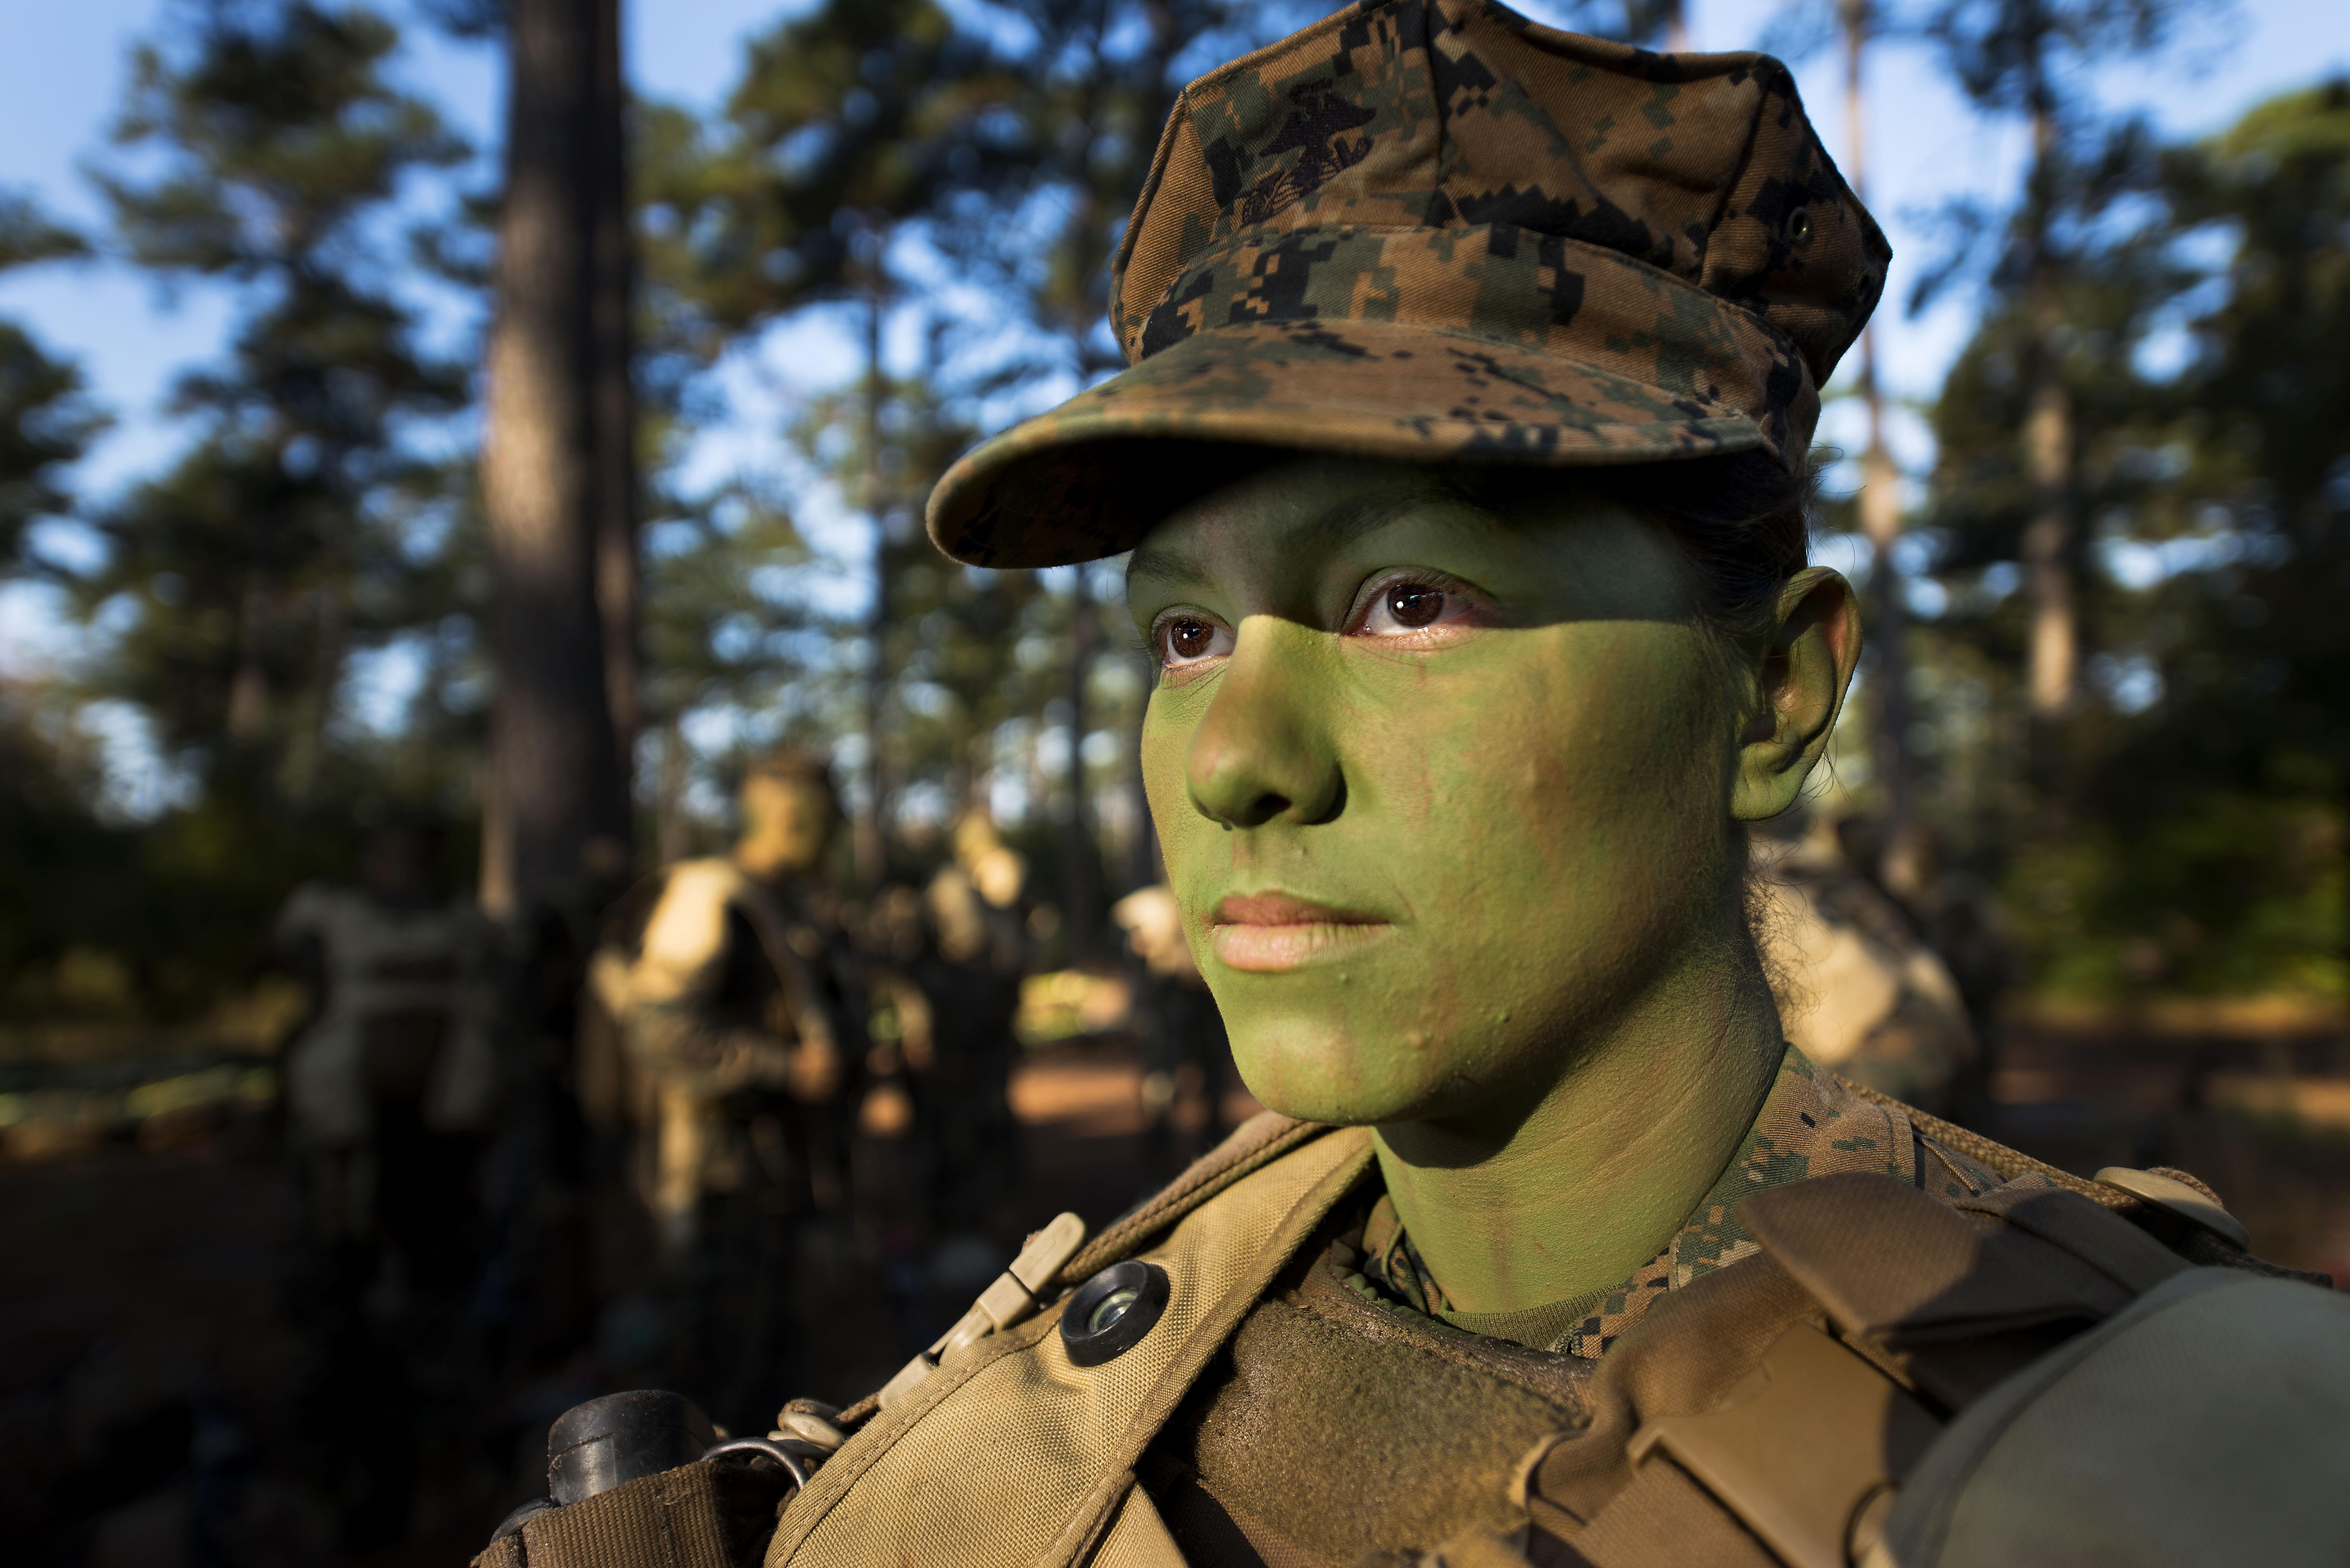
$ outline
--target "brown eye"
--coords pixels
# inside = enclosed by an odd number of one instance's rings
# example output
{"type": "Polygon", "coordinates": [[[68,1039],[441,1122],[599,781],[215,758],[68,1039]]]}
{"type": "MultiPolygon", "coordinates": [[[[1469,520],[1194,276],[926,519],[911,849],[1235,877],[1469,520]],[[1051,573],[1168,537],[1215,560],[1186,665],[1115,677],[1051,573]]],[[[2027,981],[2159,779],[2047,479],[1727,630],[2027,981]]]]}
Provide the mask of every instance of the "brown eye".
{"type": "Polygon", "coordinates": [[[1458,623],[1468,624],[1475,620],[1481,604],[1473,593],[1425,576],[1398,576],[1374,587],[1349,629],[1352,635],[1378,638],[1405,636],[1458,623]]]}
{"type": "Polygon", "coordinates": [[[1385,607],[1395,625],[1408,628],[1419,628],[1433,624],[1443,616],[1447,596],[1443,590],[1423,584],[1403,583],[1388,587],[1383,596],[1385,607]]]}
{"type": "Polygon", "coordinates": [[[1179,615],[1160,624],[1159,636],[1164,663],[1170,665],[1189,664],[1228,650],[1229,635],[1220,625],[1202,617],[1179,615]]]}

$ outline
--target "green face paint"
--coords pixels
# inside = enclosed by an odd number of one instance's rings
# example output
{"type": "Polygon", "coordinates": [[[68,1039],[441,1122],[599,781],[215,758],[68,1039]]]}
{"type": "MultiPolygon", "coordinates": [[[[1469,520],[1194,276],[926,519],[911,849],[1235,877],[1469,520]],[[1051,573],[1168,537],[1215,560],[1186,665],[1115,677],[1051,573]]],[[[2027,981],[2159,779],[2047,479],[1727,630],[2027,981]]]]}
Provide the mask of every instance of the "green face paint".
{"type": "Polygon", "coordinates": [[[1424,1256],[1464,1311],[1513,1310],[1614,1283],[1676,1226],[1742,1137],[1777,1058],[1778,1027],[1742,924],[1732,798],[1752,760],[1669,542],[1632,515],[1575,501],[1570,478],[1545,515],[1498,518],[1457,496],[1434,471],[1383,462],[1298,458],[1247,472],[1173,513],[1135,551],[1129,606],[1162,666],[1142,738],[1146,786],[1190,941],[1226,1020],[1243,1076],[1265,1104],[1300,1118],[1378,1126],[1390,1188],[1424,1256]]]}

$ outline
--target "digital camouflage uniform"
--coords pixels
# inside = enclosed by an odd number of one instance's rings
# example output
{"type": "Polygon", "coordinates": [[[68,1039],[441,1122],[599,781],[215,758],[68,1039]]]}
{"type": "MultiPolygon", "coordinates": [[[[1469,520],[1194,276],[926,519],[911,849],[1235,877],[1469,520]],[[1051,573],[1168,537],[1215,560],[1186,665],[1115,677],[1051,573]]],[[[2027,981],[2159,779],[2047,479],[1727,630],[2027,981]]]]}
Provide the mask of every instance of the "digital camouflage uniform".
{"type": "MultiPolygon", "coordinates": [[[[804,1470],[770,1534],[756,1510],[719,1511],[711,1547],[787,1568],[902,1563],[1108,1568],[1742,1568],[2222,1561],[2251,1541],[2261,1561],[2338,1562],[2350,1544],[2336,1499],[2350,1480],[2350,1321],[2341,1302],[2246,1255],[2241,1226],[2180,1173],[2109,1172],[2085,1183],[1834,1077],[1792,1048],[1737,1157],[1656,1258],[1609,1291],[1506,1320],[1456,1314],[1430,1281],[1380,1189],[1369,1131],[1261,1117],[1090,1241],[1074,1215],[1054,1221],[931,1348],[847,1412],[787,1407],[774,1438],[804,1470]]],[[[1822,150],[1783,66],[1763,55],[1663,56],[1539,27],[1485,0],[1368,0],[1194,82],[1178,100],[1118,258],[1111,316],[1130,368],[966,455],[931,496],[932,537],[960,561],[1014,568],[1095,559],[1136,545],[1187,438],[1405,459],[1575,466],[1758,452],[1793,466],[1806,458],[1824,384],[1882,290],[1888,249],[1822,150]]],[[[569,1562],[567,1542],[681,1540],[691,1466],[552,1512],[500,1548],[484,1568],[569,1562]]]]}

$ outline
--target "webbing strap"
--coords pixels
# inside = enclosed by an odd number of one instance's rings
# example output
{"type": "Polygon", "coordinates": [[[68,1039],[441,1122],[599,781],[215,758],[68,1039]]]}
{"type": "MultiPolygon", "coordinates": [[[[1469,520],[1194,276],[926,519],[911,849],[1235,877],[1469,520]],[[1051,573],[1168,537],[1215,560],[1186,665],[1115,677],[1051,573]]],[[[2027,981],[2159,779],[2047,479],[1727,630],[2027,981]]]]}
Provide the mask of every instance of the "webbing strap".
{"type": "Polygon", "coordinates": [[[1705,1490],[1669,1459],[1659,1457],[1640,1467],[1631,1482],[1583,1530],[1573,1536],[1569,1563],[1592,1568],[1782,1568],[1781,1563],[1705,1490]]]}
{"type": "Polygon", "coordinates": [[[568,1505],[542,1511],[473,1560],[473,1568],[749,1568],[759,1562],[784,1485],[769,1472],[720,1460],[705,1460],[629,1482],[568,1505]]]}
{"type": "Polygon", "coordinates": [[[2146,1213],[2148,1205],[2116,1188],[2084,1179],[1929,1114],[1866,1085],[1837,1075],[1837,1082],[1852,1094],[1876,1104],[1902,1112],[1919,1133],[2009,1181],[2027,1174],[2039,1176],[2058,1186],[2128,1217],[2146,1213]]]}
{"type": "MultiPolygon", "coordinates": [[[[1143,1204],[1117,1220],[1059,1268],[1058,1276],[1065,1282],[1081,1282],[1108,1264],[1134,1254],[1148,1241],[1249,1175],[1333,1129],[1326,1125],[1298,1122],[1273,1112],[1262,1112],[1249,1120],[1143,1204]]],[[[844,1429],[855,1431],[879,1411],[882,1397],[879,1390],[839,1412],[837,1422],[844,1429]]]]}

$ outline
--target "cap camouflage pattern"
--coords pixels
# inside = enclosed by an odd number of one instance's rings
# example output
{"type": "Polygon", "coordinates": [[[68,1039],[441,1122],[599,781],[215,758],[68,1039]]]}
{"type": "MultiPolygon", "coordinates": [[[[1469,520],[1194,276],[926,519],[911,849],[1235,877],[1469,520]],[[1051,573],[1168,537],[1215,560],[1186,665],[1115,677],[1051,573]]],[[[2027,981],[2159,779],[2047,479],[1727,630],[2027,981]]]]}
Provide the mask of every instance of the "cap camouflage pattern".
{"type": "Polygon", "coordinates": [[[1191,83],[1177,103],[1115,265],[1110,316],[1130,369],[977,448],[945,475],[930,500],[931,534],[947,554],[978,566],[1043,566],[1095,558],[1129,547],[1150,521],[1128,437],[1181,437],[1406,458],[1570,464],[1638,462],[1762,449],[1793,464],[1808,450],[1823,384],[1878,299],[1890,251],[1812,131],[1786,67],[1763,54],[1661,55],[1540,26],[1488,0],[1368,0],[1191,83]]]}

